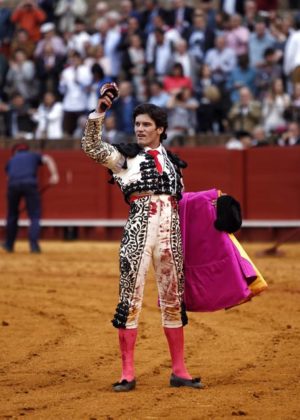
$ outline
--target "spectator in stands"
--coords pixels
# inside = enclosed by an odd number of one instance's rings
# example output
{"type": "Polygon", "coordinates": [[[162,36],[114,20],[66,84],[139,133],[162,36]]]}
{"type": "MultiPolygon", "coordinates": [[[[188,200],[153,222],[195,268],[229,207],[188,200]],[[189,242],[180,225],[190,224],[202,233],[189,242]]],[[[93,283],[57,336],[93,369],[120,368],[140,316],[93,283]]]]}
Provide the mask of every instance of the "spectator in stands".
{"type": "Polygon", "coordinates": [[[292,105],[300,109],[300,83],[298,83],[294,85],[294,88],[292,101],[292,105]]]}
{"type": "Polygon", "coordinates": [[[58,0],[55,10],[55,15],[58,20],[58,28],[60,32],[73,32],[75,26],[75,22],[76,18],[84,18],[87,12],[87,4],[86,0],[58,0]]]}
{"type": "Polygon", "coordinates": [[[108,3],[105,1],[101,1],[97,2],[95,7],[93,11],[94,12],[92,16],[91,15],[92,22],[92,26],[93,28],[97,28],[98,26],[98,20],[104,19],[106,14],[109,10],[108,3]]]}
{"type": "Polygon", "coordinates": [[[11,21],[11,9],[5,6],[3,0],[1,0],[0,3],[0,53],[2,53],[6,56],[8,56],[10,47],[10,43],[13,35],[14,30],[14,26],[11,21]]]}
{"type": "MultiPolygon", "coordinates": [[[[133,2],[130,0],[121,0],[120,5],[120,14],[121,16],[120,21],[121,33],[123,34],[127,32],[128,28],[129,22],[132,17],[138,20],[139,18],[139,14],[137,10],[133,7],[133,2]]],[[[138,25],[139,27],[139,22],[138,25]]]]}
{"type": "Polygon", "coordinates": [[[248,29],[242,25],[242,19],[239,14],[235,14],[230,17],[229,24],[229,30],[225,32],[226,46],[232,48],[237,56],[243,55],[248,53],[248,45],[250,33],[248,29]]]}
{"type": "Polygon", "coordinates": [[[266,136],[266,133],[263,127],[264,126],[255,126],[252,133],[252,147],[262,147],[269,146],[270,144],[266,136]]]}
{"type": "Polygon", "coordinates": [[[215,34],[212,28],[208,26],[203,11],[196,9],[193,18],[193,22],[191,26],[186,29],[183,33],[183,37],[187,40],[188,44],[188,49],[198,64],[202,64],[206,51],[214,47],[214,40],[215,34]]]}
{"type": "Polygon", "coordinates": [[[175,63],[172,68],[169,74],[170,75],[165,76],[163,80],[163,85],[166,92],[171,94],[175,93],[176,94],[180,92],[183,88],[188,88],[192,90],[193,88],[192,78],[185,76],[182,64],[178,63],[175,63]]]}
{"type": "Polygon", "coordinates": [[[173,59],[173,63],[180,63],[182,66],[184,75],[190,78],[191,78],[193,84],[194,84],[196,77],[196,72],[197,74],[200,67],[199,63],[197,63],[194,56],[188,50],[188,45],[186,40],[184,39],[180,39],[175,43],[174,48],[173,59]]]}
{"type": "Polygon", "coordinates": [[[149,102],[153,104],[162,108],[166,108],[170,95],[164,91],[162,82],[158,80],[153,80],[150,85],[150,92],[149,102]]]}
{"type": "Polygon", "coordinates": [[[16,50],[9,64],[9,69],[7,73],[6,80],[6,84],[5,91],[9,97],[13,92],[18,92],[26,99],[24,100],[32,101],[36,99],[38,92],[38,86],[37,81],[35,78],[35,66],[33,61],[28,59],[25,52],[22,50],[16,50]]]}
{"type": "Polygon", "coordinates": [[[228,115],[228,119],[230,123],[231,127],[234,132],[241,131],[246,131],[251,133],[254,127],[260,123],[261,118],[262,114],[261,110],[261,106],[259,102],[254,100],[251,92],[248,87],[241,87],[239,94],[239,99],[231,108],[228,115]]]}
{"type": "Polygon", "coordinates": [[[211,28],[214,32],[215,31],[217,24],[216,20],[217,18],[217,11],[215,7],[215,2],[212,0],[201,0],[200,3],[200,10],[204,13],[205,19],[207,23],[207,27],[211,28]]]}
{"type": "Polygon", "coordinates": [[[35,50],[34,54],[35,58],[43,57],[44,52],[44,48],[46,44],[51,45],[53,53],[57,56],[65,57],[67,52],[66,46],[62,37],[56,34],[55,26],[53,22],[48,22],[41,25],[40,30],[42,35],[42,39],[38,43],[35,50]]]}
{"type": "Polygon", "coordinates": [[[66,61],[65,57],[54,51],[51,43],[45,43],[40,55],[36,60],[36,75],[38,80],[39,86],[39,97],[43,97],[46,91],[51,91],[58,95],[59,95],[59,83],[60,75],[64,67],[65,61],[66,61]]]}
{"type": "Polygon", "coordinates": [[[155,77],[161,79],[168,73],[170,65],[172,61],[172,47],[169,41],[165,38],[165,34],[163,30],[158,28],[154,31],[155,41],[154,47],[150,54],[147,52],[146,60],[148,72],[153,72],[155,77]]]}
{"type": "Polygon", "coordinates": [[[209,86],[213,85],[212,74],[211,68],[206,64],[203,64],[200,69],[197,76],[195,85],[194,86],[194,90],[196,98],[197,98],[200,102],[203,95],[205,88],[209,86]]]}
{"type": "Polygon", "coordinates": [[[140,19],[140,26],[143,30],[146,37],[147,36],[152,32],[154,31],[155,27],[154,22],[154,18],[158,15],[162,17],[165,22],[166,22],[168,13],[165,9],[159,6],[159,1],[157,0],[145,0],[144,3],[144,10],[141,11],[139,19],[140,19]]]}
{"type": "Polygon", "coordinates": [[[123,54],[122,59],[122,63],[121,67],[124,71],[126,80],[128,80],[132,82],[135,95],[140,102],[145,101],[145,72],[146,64],[145,55],[145,51],[142,45],[142,40],[140,36],[136,35],[132,35],[130,38],[130,43],[129,47],[123,54]]]}
{"type": "Polygon", "coordinates": [[[35,47],[36,47],[36,43],[29,38],[29,36],[28,32],[24,29],[20,28],[20,29],[16,30],[12,39],[10,46],[10,57],[12,57],[16,51],[17,50],[23,50],[26,54],[29,59],[33,59],[35,47]]]}
{"type": "Polygon", "coordinates": [[[268,93],[263,101],[263,105],[262,112],[264,123],[264,127],[267,133],[274,131],[283,127],[286,125],[285,112],[290,105],[290,98],[288,94],[284,92],[284,87],[282,79],[280,78],[274,80],[271,86],[271,89],[268,93]]]}
{"type": "Polygon", "coordinates": [[[169,45],[169,46],[172,51],[174,50],[174,46],[181,38],[180,34],[176,28],[171,28],[166,22],[161,15],[158,15],[153,18],[153,24],[154,30],[147,36],[146,43],[146,57],[154,57],[157,41],[157,36],[155,32],[158,30],[162,31],[164,34],[164,42],[169,45]]]}
{"type": "Polygon", "coordinates": [[[86,26],[85,21],[81,18],[76,18],[74,22],[74,30],[69,38],[67,46],[68,50],[76,51],[80,54],[82,58],[85,58],[87,54],[87,51],[89,47],[91,42],[91,38],[87,31],[86,30],[86,26]]]}
{"type": "Polygon", "coordinates": [[[57,140],[62,139],[63,135],[62,125],[63,119],[63,112],[62,103],[57,101],[55,95],[51,92],[46,92],[43,97],[43,101],[42,102],[32,116],[33,121],[38,125],[35,132],[35,137],[38,139],[46,139],[57,140]]]}
{"type": "Polygon", "coordinates": [[[197,127],[197,115],[196,113],[199,103],[192,93],[192,89],[189,87],[184,87],[177,91],[173,90],[167,104],[168,116],[168,122],[169,126],[168,131],[168,137],[165,141],[166,144],[173,144],[176,140],[182,147],[184,144],[184,140],[187,135],[194,135],[197,127]]]}
{"type": "Polygon", "coordinates": [[[56,1],[50,0],[37,0],[37,3],[38,7],[42,9],[46,15],[46,22],[54,22],[55,18],[54,12],[55,6],[56,1]]]}
{"type": "Polygon", "coordinates": [[[112,65],[111,61],[109,57],[105,56],[103,46],[101,45],[97,45],[99,46],[90,46],[87,50],[87,55],[85,59],[84,60],[84,64],[91,68],[94,64],[98,64],[102,69],[104,73],[105,76],[110,77],[112,72],[112,65]]]}
{"type": "Polygon", "coordinates": [[[8,72],[9,66],[8,62],[4,54],[0,53],[0,101],[2,97],[3,99],[4,93],[4,91],[3,90],[5,85],[7,72],[8,72]]]}
{"type": "Polygon", "coordinates": [[[293,85],[293,90],[290,107],[286,110],[285,117],[288,121],[300,121],[300,83],[295,83],[297,84],[293,85]]]}
{"type": "Polygon", "coordinates": [[[237,14],[242,15],[244,15],[244,6],[245,0],[220,0],[220,10],[230,16],[237,14]]]}
{"type": "Polygon", "coordinates": [[[233,103],[239,100],[240,90],[241,87],[247,87],[250,91],[253,96],[255,93],[255,83],[256,73],[255,69],[249,66],[249,60],[248,55],[242,55],[238,57],[238,64],[233,70],[229,76],[226,87],[230,94],[230,98],[233,103]]]}
{"type": "Polygon", "coordinates": [[[87,112],[88,100],[88,88],[92,81],[92,75],[89,67],[83,65],[81,55],[77,52],[73,52],[69,60],[69,66],[62,71],[59,86],[60,93],[63,95],[63,107],[64,111],[63,128],[64,132],[68,135],[72,135],[76,129],[79,117],[87,112]]]}
{"type": "Polygon", "coordinates": [[[132,123],[132,117],[134,108],[138,105],[138,101],[133,94],[133,87],[131,82],[127,81],[122,81],[119,85],[119,97],[114,103],[112,109],[114,113],[116,120],[117,128],[118,132],[122,133],[122,141],[127,143],[132,141],[132,137],[134,133],[132,123]]]}
{"type": "Polygon", "coordinates": [[[250,133],[248,131],[240,130],[235,132],[233,136],[225,143],[225,148],[229,150],[241,150],[250,148],[252,145],[252,141],[250,133]]]}
{"type": "Polygon", "coordinates": [[[134,16],[130,17],[129,16],[126,26],[125,25],[121,26],[121,38],[119,43],[118,48],[121,52],[124,52],[129,47],[130,39],[131,35],[136,35],[140,36],[143,41],[143,47],[146,44],[145,39],[143,32],[140,27],[138,18],[134,16]]]}
{"type": "Polygon", "coordinates": [[[277,56],[276,52],[274,48],[267,48],[264,53],[264,60],[261,65],[257,68],[256,73],[255,84],[255,88],[257,96],[260,100],[263,100],[267,92],[269,91],[274,80],[280,78],[282,75],[282,69],[277,60],[277,56]]]}
{"type": "Polygon", "coordinates": [[[34,135],[35,124],[33,122],[31,116],[32,112],[30,107],[21,94],[16,93],[12,95],[10,103],[6,107],[6,116],[5,121],[7,125],[6,130],[8,136],[17,139],[22,137],[28,140],[33,139],[34,135]]]}
{"type": "Polygon", "coordinates": [[[46,15],[43,10],[37,7],[35,0],[21,0],[13,12],[11,16],[11,21],[19,28],[25,29],[28,33],[31,40],[35,42],[40,39],[40,26],[46,19],[46,15]]]}
{"type": "Polygon", "coordinates": [[[8,103],[3,100],[3,96],[0,95],[0,137],[9,137],[10,134],[9,129],[10,124],[9,123],[9,115],[8,110],[9,112],[9,107],[8,103]]]}
{"type": "Polygon", "coordinates": [[[269,28],[271,33],[275,40],[274,47],[278,56],[278,60],[282,61],[287,40],[293,31],[293,19],[290,13],[283,16],[277,14],[275,19],[270,23],[269,28]]]}
{"type": "Polygon", "coordinates": [[[113,114],[109,114],[105,119],[104,123],[103,132],[103,140],[111,144],[117,144],[123,141],[124,137],[123,134],[118,131],[116,127],[116,120],[114,115],[113,114]]]}
{"type": "Polygon", "coordinates": [[[121,38],[121,34],[119,30],[115,28],[110,28],[107,20],[108,19],[104,18],[97,21],[97,32],[91,36],[91,44],[94,46],[102,45],[104,50],[104,55],[109,58],[110,62],[112,63],[111,72],[111,77],[117,78],[119,74],[120,68],[120,53],[118,48],[121,38]]]}
{"type": "Polygon", "coordinates": [[[287,129],[279,139],[278,141],[278,145],[283,147],[288,146],[300,146],[300,130],[299,123],[294,121],[289,123],[287,129]]]}
{"type": "Polygon", "coordinates": [[[236,66],[236,56],[234,52],[230,47],[226,47],[226,43],[224,35],[218,35],[215,40],[215,48],[210,49],[207,53],[205,58],[205,62],[209,67],[211,71],[212,75],[213,82],[222,90],[224,90],[224,86],[226,83],[230,74],[236,66]]]}
{"type": "Polygon", "coordinates": [[[200,105],[197,109],[197,132],[204,133],[211,133],[218,134],[224,131],[223,123],[224,113],[222,107],[221,96],[221,92],[217,86],[212,84],[204,87],[199,103],[200,105]]]}
{"type": "Polygon", "coordinates": [[[266,27],[266,25],[264,21],[261,20],[255,23],[255,31],[250,35],[249,44],[249,53],[250,65],[253,67],[258,67],[262,65],[264,60],[264,53],[267,48],[271,48],[274,46],[275,40],[273,36],[269,32],[266,27]]]}
{"type": "Polygon", "coordinates": [[[284,54],[284,72],[290,79],[293,84],[300,82],[300,12],[295,19],[295,30],[289,37],[286,44],[284,54]]]}
{"type": "Polygon", "coordinates": [[[88,103],[87,107],[89,112],[92,112],[96,108],[99,98],[100,89],[103,84],[106,83],[112,82],[112,81],[111,77],[105,75],[103,70],[101,66],[97,63],[95,63],[91,66],[92,80],[90,85],[88,88],[88,103]]]}
{"type": "Polygon", "coordinates": [[[252,32],[255,31],[254,30],[257,17],[257,8],[256,1],[252,0],[246,0],[245,3],[245,14],[243,20],[243,25],[247,27],[251,33],[252,32]]]}
{"type": "Polygon", "coordinates": [[[186,0],[171,0],[171,9],[169,13],[169,17],[168,19],[170,26],[176,28],[181,35],[188,27],[192,26],[194,9],[186,4],[186,0]]]}

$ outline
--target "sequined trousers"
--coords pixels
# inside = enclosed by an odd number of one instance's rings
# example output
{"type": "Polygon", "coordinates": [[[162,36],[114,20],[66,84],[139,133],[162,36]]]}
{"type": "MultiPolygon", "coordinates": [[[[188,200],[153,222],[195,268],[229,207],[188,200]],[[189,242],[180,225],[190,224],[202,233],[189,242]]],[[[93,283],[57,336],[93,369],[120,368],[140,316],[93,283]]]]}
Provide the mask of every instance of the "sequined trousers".
{"type": "Polygon", "coordinates": [[[182,245],[178,211],[178,204],[176,198],[169,195],[150,195],[131,200],[129,216],[125,227],[120,249],[120,278],[119,301],[112,324],[117,328],[137,328],[138,320],[142,305],[145,281],[149,265],[152,259],[155,272],[158,290],[159,301],[162,317],[162,326],[169,328],[177,328],[188,323],[183,300],[184,282],[182,245]]]}

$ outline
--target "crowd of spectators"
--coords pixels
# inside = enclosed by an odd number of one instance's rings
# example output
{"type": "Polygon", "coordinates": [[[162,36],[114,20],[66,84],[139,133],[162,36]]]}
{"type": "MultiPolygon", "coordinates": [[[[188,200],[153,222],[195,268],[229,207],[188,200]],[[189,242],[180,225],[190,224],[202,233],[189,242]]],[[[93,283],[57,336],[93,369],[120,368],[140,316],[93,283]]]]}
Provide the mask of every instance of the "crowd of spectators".
{"type": "Polygon", "coordinates": [[[81,138],[87,116],[96,106],[100,86],[107,81],[117,81],[120,88],[120,97],[115,102],[105,122],[105,138],[111,142],[130,142],[133,135],[131,116],[135,106],[142,101],[148,101],[165,108],[169,116],[168,144],[185,144],[186,137],[201,134],[227,134],[231,137],[227,145],[228,149],[264,146],[275,144],[282,146],[300,145],[300,13],[300,0],[290,0],[286,10],[278,10],[278,0],[219,0],[195,0],[192,4],[184,0],[169,0],[161,3],[157,0],[132,1],[122,0],[113,9],[108,1],[100,1],[92,7],[87,0],[21,0],[13,9],[6,0],[0,0],[0,135],[13,138],[42,139],[81,138]]]}

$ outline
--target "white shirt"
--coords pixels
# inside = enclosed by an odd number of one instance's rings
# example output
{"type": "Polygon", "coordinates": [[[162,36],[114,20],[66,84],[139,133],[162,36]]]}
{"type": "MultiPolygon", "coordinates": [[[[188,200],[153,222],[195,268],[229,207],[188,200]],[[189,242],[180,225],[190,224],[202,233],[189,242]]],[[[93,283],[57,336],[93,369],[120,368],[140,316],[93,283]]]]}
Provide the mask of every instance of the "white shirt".
{"type": "Polygon", "coordinates": [[[288,75],[298,66],[300,66],[300,30],[298,30],[291,34],[288,39],[285,46],[284,55],[284,71],[286,75],[288,75]]]}
{"type": "Polygon", "coordinates": [[[62,120],[63,122],[63,110],[61,102],[55,102],[51,108],[45,107],[44,104],[41,104],[32,118],[38,125],[36,131],[36,138],[44,138],[56,140],[63,138],[62,120]]]}
{"type": "Polygon", "coordinates": [[[236,0],[224,0],[223,5],[223,9],[227,14],[232,15],[236,12],[235,11],[236,0]]]}
{"type": "Polygon", "coordinates": [[[88,98],[87,87],[91,84],[92,80],[92,75],[89,67],[84,65],[80,65],[76,70],[73,66],[68,67],[64,69],[61,75],[61,79],[59,84],[59,88],[60,92],[64,95],[63,102],[63,107],[65,111],[73,112],[77,112],[86,111],[88,98]]]}
{"type": "Polygon", "coordinates": [[[235,67],[236,65],[236,55],[233,49],[229,48],[225,48],[221,51],[215,48],[210,49],[207,53],[205,59],[205,63],[209,66],[212,71],[214,71],[219,68],[224,72],[227,73],[231,72],[235,67]]]}
{"type": "Polygon", "coordinates": [[[80,53],[81,56],[84,57],[86,56],[86,45],[90,44],[91,40],[91,37],[87,32],[83,31],[82,32],[73,34],[68,42],[68,50],[74,50],[80,53]]]}

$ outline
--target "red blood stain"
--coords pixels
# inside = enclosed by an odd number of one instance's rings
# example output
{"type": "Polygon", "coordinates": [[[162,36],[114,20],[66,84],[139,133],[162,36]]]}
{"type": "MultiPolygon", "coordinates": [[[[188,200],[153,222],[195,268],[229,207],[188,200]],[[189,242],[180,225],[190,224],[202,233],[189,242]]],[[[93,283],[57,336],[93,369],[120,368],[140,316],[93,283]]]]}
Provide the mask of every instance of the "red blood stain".
{"type": "Polygon", "coordinates": [[[175,197],[171,196],[169,196],[168,199],[171,203],[171,205],[173,209],[177,209],[177,201],[175,197]]]}
{"type": "Polygon", "coordinates": [[[150,205],[150,216],[157,214],[157,203],[153,202],[151,202],[150,205]]]}
{"type": "Polygon", "coordinates": [[[165,249],[162,254],[161,259],[161,263],[163,263],[169,261],[171,256],[171,253],[169,249],[165,249]]]}

